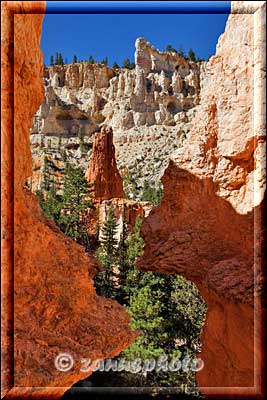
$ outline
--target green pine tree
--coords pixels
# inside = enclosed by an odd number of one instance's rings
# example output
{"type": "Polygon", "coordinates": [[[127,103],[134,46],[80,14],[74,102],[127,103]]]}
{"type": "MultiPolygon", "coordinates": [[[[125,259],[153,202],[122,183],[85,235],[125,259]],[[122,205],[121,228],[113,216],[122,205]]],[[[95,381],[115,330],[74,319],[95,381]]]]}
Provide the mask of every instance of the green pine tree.
{"type": "Polygon", "coordinates": [[[102,228],[100,241],[101,243],[96,253],[97,258],[102,264],[105,270],[95,276],[95,283],[96,289],[98,294],[106,297],[115,298],[118,290],[117,275],[116,269],[118,265],[118,245],[116,237],[117,229],[117,225],[113,208],[111,206],[107,213],[106,219],[102,228]]]}
{"type": "Polygon", "coordinates": [[[130,69],[131,65],[131,63],[129,59],[130,58],[126,58],[123,62],[123,68],[125,68],[130,69]]]}
{"type": "Polygon", "coordinates": [[[58,64],[60,65],[64,65],[63,58],[61,53],[59,53],[58,58],[58,64]]]}
{"type": "Polygon", "coordinates": [[[43,177],[42,187],[41,190],[44,191],[49,191],[50,187],[49,173],[50,173],[49,163],[49,159],[48,159],[47,155],[45,155],[44,160],[43,173],[42,171],[43,177]]]}
{"type": "Polygon", "coordinates": [[[161,187],[157,189],[157,188],[153,186],[147,181],[145,181],[144,184],[143,193],[142,191],[141,201],[147,201],[149,202],[154,206],[158,205],[160,203],[163,193],[163,191],[161,187]]]}
{"type": "Polygon", "coordinates": [[[123,184],[124,190],[127,197],[127,198],[132,199],[136,199],[138,193],[137,182],[134,175],[128,170],[127,171],[127,172],[123,174],[122,173],[123,184]]]}
{"type": "Polygon", "coordinates": [[[169,52],[173,52],[177,53],[177,51],[172,45],[168,44],[166,47],[166,50],[164,51],[169,52]]]}
{"type": "Polygon", "coordinates": [[[106,66],[108,65],[108,57],[106,57],[100,62],[106,66]]]}
{"type": "Polygon", "coordinates": [[[132,267],[129,261],[128,254],[127,255],[128,248],[127,243],[128,231],[128,227],[126,223],[124,221],[122,231],[122,236],[119,244],[118,253],[118,266],[117,281],[117,285],[118,291],[117,289],[116,299],[119,303],[124,304],[128,303],[127,302],[128,296],[127,291],[125,291],[126,287],[126,283],[127,275],[129,271],[132,267]]]}
{"type": "MultiPolygon", "coordinates": [[[[145,273],[135,270],[129,272],[129,276],[128,284],[131,283],[129,288],[130,294],[129,306],[126,308],[131,317],[130,327],[141,332],[141,333],[134,343],[122,353],[120,357],[130,360],[138,359],[145,360],[154,358],[165,357],[170,361],[174,359],[180,359],[188,355],[192,361],[195,357],[196,347],[196,342],[198,344],[202,327],[204,323],[206,308],[203,300],[194,285],[180,276],[165,275],[151,272],[145,273]]],[[[153,370],[146,375],[145,384],[151,386],[173,386],[184,384],[190,386],[194,386],[195,382],[195,374],[191,371],[165,372],[153,370]]],[[[126,372],[123,379],[130,380],[135,379],[135,385],[142,385],[144,378],[141,373],[134,376],[130,376],[126,372]]]]}
{"type": "Polygon", "coordinates": [[[84,142],[85,132],[84,127],[79,127],[78,133],[79,143],[80,148],[81,152],[82,153],[83,153],[85,149],[84,142]]]}
{"type": "Polygon", "coordinates": [[[185,57],[184,50],[183,46],[181,45],[179,46],[178,55],[184,58],[185,57]]]}
{"type": "Polygon", "coordinates": [[[116,63],[118,62],[114,62],[113,64],[113,68],[116,69],[120,68],[118,64],[116,63]]]}
{"type": "Polygon", "coordinates": [[[196,57],[194,51],[190,48],[188,52],[188,57],[190,61],[196,61],[196,57]]]}
{"type": "Polygon", "coordinates": [[[74,53],[73,58],[73,59],[72,63],[74,63],[72,64],[77,63],[77,57],[74,53]]]}
{"type": "Polygon", "coordinates": [[[88,60],[89,64],[94,64],[95,62],[94,58],[90,55],[88,60]]]}
{"type": "Polygon", "coordinates": [[[93,201],[92,200],[93,184],[88,183],[81,168],[76,168],[68,164],[66,170],[66,175],[64,185],[63,198],[62,196],[63,205],[59,223],[61,228],[67,236],[69,236],[80,244],[84,246],[87,251],[90,251],[89,237],[87,232],[89,220],[88,213],[90,209],[94,209],[93,201]]]}
{"type": "MultiPolygon", "coordinates": [[[[129,300],[133,289],[138,283],[140,272],[135,269],[135,264],[137,260],[141,255],[144,244],[144,242],[140,234],[140,232],[142,221],[142,216],[137,216],[134,227],[131,232],[124,236],[124,240],[120,242],[120,250],[119,271],[120,295],[117,299],[121,304],[125,305],[129,305],[129,300]]],[[[125,230],[126,233],[126,227],[125,230]]]]}
{"type": "Polygon", "coordinates": [[[53,66],[54,64],[54,58],[52,54],[50,57],[50,66],[53,66]]]}
{"type": "Polygon", "coordinates": [[[58,195],[57,196],[55,184],[54,186],[54,183],[48,192],[45,199],[44,198],[42,192],[38,192],[37,195],[39,197],[39,201],[42,209],[47,216],[52,219],[58,224],[59,223],[60,215],[62,207],[62,197],[58,195]]]}

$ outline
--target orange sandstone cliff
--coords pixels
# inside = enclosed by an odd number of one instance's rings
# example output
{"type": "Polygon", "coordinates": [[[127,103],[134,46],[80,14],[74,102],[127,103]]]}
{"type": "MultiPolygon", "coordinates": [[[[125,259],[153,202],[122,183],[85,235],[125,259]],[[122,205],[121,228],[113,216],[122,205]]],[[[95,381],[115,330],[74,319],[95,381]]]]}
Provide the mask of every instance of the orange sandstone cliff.
{"type": "Polygon", "coordinates": [[[196,283],[208,306],[207,317],[202,338],[203,346],[201,357],[204,362],[204,369],[197,374],[197,380],[204,394],[239,395],[247,396],[261,393],[261,309],[262,211],[262,205],[265,189],[265,172],[264,168],[265,148],[265,62],[264,57],[265,2],[234,2],[225,32],[219,39],[215,56],[211,58],[207,65],[201,92],[201,98],[188,139],[184,147],[175,153],[163,177],[164,195],[160,205],[152,211],[142,226],[142,234],[146,244],[143,255],[139,262],[139,268],[145,271],[151,270],[169,273],[179,273],[196,283]]]}
{"type": "Polygon", "coordinates": [[[24,188],[25,181],[31,174],[32,165],[29,138],[29,133],[33,117],[43,98],[42,76],[43,72],[43,60],[40,48],[40,43],[43,15],[45,8],[45,2],[2,2],[2,167],[3,187],[2,196],[3,212],[2,216],[3,232],[2,252],[3,262],[2,287],[2,363],[3,394],[8,398],[58,398],[74,383],[90,374],[80,371],[82,358],[99,359],[112,357],[118,354],[134,340],[135,335],[128,326],[129,317],[120,305],[113,301],[99,297],[95,293],[92,277],[100,267],[94,258],[85,253],[82,247],[65,237],[54,224],[42,214],[36,197],[24,188]],[[74,366],[69,372],[61,372],[56,369],[54,362],[56,355],[67,352],[74,358],[74,366]],[[14,220],[12,215],[13,193],[12,183],[13,179],[13,144],[14,146],[14,220]],[[14,84],[14,111],[13,108],[13,82],[14,84]],[[14,59],[14,76],[12,69],[14,59]],[[13,17],[15,22],[13,31],[13,17]]]}

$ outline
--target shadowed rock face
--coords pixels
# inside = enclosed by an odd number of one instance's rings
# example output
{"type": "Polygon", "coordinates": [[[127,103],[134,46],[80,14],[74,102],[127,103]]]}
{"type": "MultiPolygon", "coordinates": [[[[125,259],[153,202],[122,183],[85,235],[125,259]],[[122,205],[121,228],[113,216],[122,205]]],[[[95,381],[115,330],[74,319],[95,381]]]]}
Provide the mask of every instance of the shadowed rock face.
{"type": "MultiPolygon", "coordinates": [[[[143,255],[139,262],[139,269],[181,274],[196,283],[208,306],[207,318],[203,334],[203,350],[201,357],[206,365],[196,378],[204,393],[247,394],[250,386],[253,393],[260,393],[259,379],[261,366],[260,345],[261,314],[259,300],[261,294],[262,222],[262,205],[265,189],[265,173],[264,168],[265,148],[264,77],[262,72],[265,68],[263,56],[265,44],[264,39],[265,9],[262,2],[257,3],[258,10],[253,14],[234,14],[229,17],[224,34],[220,37],[215,55],[206,66],[206,74],[202,83],[201,98],[188,138],[184,146],[175,153],[163,177],[164,195],[160,205],[152,211],[142,226],[142,235],[146,244],[143,255]]],[[[235,13],[239,6],[243,7],[243,2],[233,2],[235,13]]]]}
{"type": "Polygon", "coordinates": [[[3,33],[2,54],[3,58],[2,71],[4,80],[3,95],[3,158],[3,222],[5,230],[3,248],[3,310],[6,314],[2,321],[3,337],[3,394],[8,393],[6,398],[58,398],[73,384],[89,375],[91,371],[81,373],[81,358],[101,359],[115,356],[132,342],[136,336],[128,326],[129,316],[117,302],[96,296],[92,278],[100,267],[94,258],[85,253],[82,247],[65,237],[54,224],[42,214],[35,196],[24,188],[25,181],[31,174],[32,165],[29,138],[30,129],[34,115],[43,98],[42,74],[43,60],[39,45],[40,41],[43,15],[45,5],[41,2],[11,2],[3,2],[3,33]],[[12,13],[15,9],[22,14],[15,15],[14,34],[15,45],[14,66],[14,102],[15,106],[14,121],[14,188],[15,192],[14,217],[14,287],[12,277],[12,217],[10,213],[12,201],[11,183],[12,179],[12,137],[13,131],[12,108],[12,43],[13,37],[11,29],[13,25],[12,13]],[[68,372],[61,372],[56,369],[54,363],[55,357],[61,352],[68,352],[74,359],[74,367],[68,372]],[[14,372],[12,368],[12,335],[14,331],[14,372]],[[14,288],[14,327],[12,325],[13,310],[11,300],[14,288]],[[39,15],[28,15],[24,12],[39,12],[39,15]],[[15,386],[23,389],[11,389],[15,386]],[[9,379],[14,376],[14,383],[9,379]]]}

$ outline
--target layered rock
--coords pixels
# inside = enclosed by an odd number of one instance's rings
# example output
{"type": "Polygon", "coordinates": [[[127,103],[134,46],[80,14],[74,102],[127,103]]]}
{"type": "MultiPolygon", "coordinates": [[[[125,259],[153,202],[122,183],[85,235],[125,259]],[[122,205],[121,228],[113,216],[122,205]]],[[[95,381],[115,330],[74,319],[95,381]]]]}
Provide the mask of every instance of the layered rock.
{"type": "Polygon", "coordinates": [[[95,134],[91,159],[86,175],[88,182],[94,184],[94,197],[98,200],[108,200],[114,197],[125,198],[122,180],[116,165],[115,150],[113,143],[113,132],[111,128],[104,126],[99,133],[95,134]]]}
{"type": "Polygon", "coordinates": [[[103,110],[103,114],[106,118],[106,123],[108,123],[117,131],[127,130],[134,127],[158,125],[175,125],[179,120],[179,113],[187,111],[199,103],[200,83],[200,76],[205,64],[188,61],[176,53],[161,52],[157,50],[148,42],[143,38],[137,38],[136,43],[135,62],[136,66],[134,71],[122,70],[119,75],[111,79],[110,83],[109,100],[103,110]]]}
{"type": "Polygon", "coordinates": [[[216,52],[207,65],[205,78],[202,84],[201,99],[185,146],[173,155],[172,160],[163,177],[164,195],[160,205],[153,210],[142,226],[142,234],[146,244],[139,266],[144,271],[150,270],[182,274],[196,283],[208,306],[207,318],[202,339],[204,368],[196,377],[204,394],[258,395],[262,393],[260,380],[262,361],[260,353],[261,317],[261,264],[263,255],[262,230],[262,205],[265,188],[264,159],[265,155],[264,108],[264,53],[265,7],[264,2],[253,3],[254,14],[238,14],[238,8],[244,2],[233,2],[234,14],[229,16],[225,32],[219,39],[216,52]]]}
{"type": "Polygon", "coordinates": [[[43,58],[39,48],[44,7],[44,2],[3,2],[2,70],[3,82],[3,167],[3,225],[4,223],[2,302],[4,317],[2,321],[3,343],[2,355],[3,369],[3,394],[7,398],[57,398],[73,384],[89,375],[91,371],[81,372],[81,358],[100,359],[116,356],[135,339],[135,335],[128,326],[129,317],[120,305],[109,299],[98,297],[95,293],[92,277],[99,267],[95,259],[84,252],[83,248],[64,236],[54,224],[42,214],[35,196],[24,188],[25,180],[31,175],[32,165],[29,138],[29,133],[34,115],[43,97],[42,72],[43,58]],[[14,216],[14,232],[11,217],[12,193],[10,182],[12,181],[13,119],[12,107],[13,73],[12,64],[14,47],[14,103],[15,107],[14,120],[14,185],[15,193],[14,216]],[[68,353],[74,358],[74,366],[68,372],[61,372],[55,366],[55,356],[64,352],[68,353]],[[14,233],[14,278],[12,260],[12,232],[14,233]],[[12,300],[14,290],[14,310],[12,300]],[[12,362],[14,353],[14,371],[12,362]],[[14,37],[12,30],[14,25],[14,37]]]}
{"type": "Polygon", "coordinates": [[[140,167],[136,179],[141,188],[145,179],[153,180],[158,185],[163,172],[168,163],[170,154],[178,147],[188,131],[195,107],[199,102],[201,76],[205,69],[205,62],[194,62],[186,60],[175,53],[165,53],[157,50],[142,37],[136,40],[136,51],[135,55],[136,67],[131,70],[123,68],[110,68],[102,64],[92,64],[85,62],[68,65],[47,67],[44,72],[45,99],[35,116],[31,132],[31,142],[34,164],[34,172],[31,182],[32,191],[43,190],[42,177],[45,156],[49,159],[50,169],[50,182],[55,184],[60,192],[64,175],[64,159],[68,158],[68,162],[79,166],[85,170],[90,159],[94,132],[103,124],[111,126],[113,130],[119,168],[128,167],[128,163],[137,162],[140,167]],[[150,169],[146,168],[145,158],[149,158],[150,169]],[[142,170],[147,170],[147,176],[142,176],[142,170]],[[138,143],[138,154],[135,150],[135,143],[138,143]],[[131,145],[124,140],[128,137],[131,141],[131,145]],[[157,159],[162,159],[162,164],[158,164],[157,159]]]}

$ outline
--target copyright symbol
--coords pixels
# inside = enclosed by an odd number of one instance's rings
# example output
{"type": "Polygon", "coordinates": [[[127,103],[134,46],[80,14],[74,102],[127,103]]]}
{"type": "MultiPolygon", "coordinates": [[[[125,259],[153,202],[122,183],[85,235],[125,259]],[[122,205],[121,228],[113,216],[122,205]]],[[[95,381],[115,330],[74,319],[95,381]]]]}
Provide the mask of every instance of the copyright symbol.
{"type": "Polygon", "coordinates": [[[70,354],[66,353],[60,353],[55,359],[54,364],[55,362],[55,366],[59,371],[66,372],[72,369],[74,362],[73,358],[70,354]]]}

